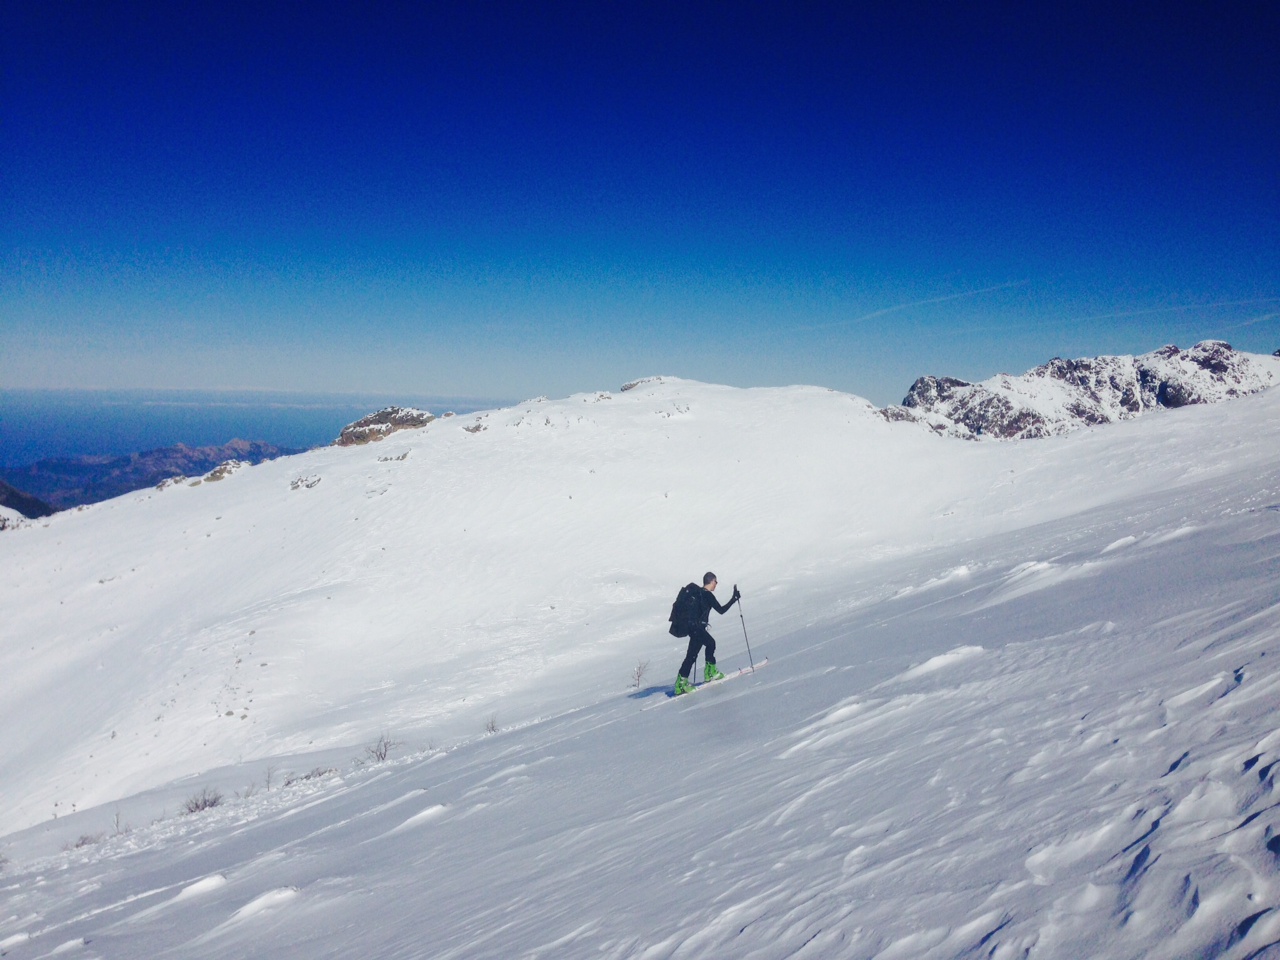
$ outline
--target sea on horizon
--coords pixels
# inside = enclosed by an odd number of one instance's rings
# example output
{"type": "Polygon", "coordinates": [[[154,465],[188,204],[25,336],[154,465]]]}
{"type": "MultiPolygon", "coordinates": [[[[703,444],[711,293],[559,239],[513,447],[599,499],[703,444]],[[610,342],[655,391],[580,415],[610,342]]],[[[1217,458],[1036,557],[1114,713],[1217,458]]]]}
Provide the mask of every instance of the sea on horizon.
{"type": "Polygon", "coordinates": [[[513,400],[457,397],[332,394],[253,391],[0,389],[0,469],[23,467],[44,459],[96,455],[124,455],[182,444],[193,447],[225,444],[234,439],[267,442],[284,448],[307,449],[332,442],[346,424],[388,405],[413,406],[439,414],[449,411],[463,413],[509,405],[513,400]]]}

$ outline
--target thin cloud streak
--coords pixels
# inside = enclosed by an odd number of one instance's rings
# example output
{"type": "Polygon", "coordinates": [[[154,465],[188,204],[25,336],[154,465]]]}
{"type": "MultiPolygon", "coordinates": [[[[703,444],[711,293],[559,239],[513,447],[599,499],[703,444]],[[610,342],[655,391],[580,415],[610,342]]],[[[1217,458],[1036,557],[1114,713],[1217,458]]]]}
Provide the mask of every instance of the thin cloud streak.
{"type": "Polygon", "coordinates": [[[795,331],[811,331],[858,323],[903,310],[975,296],[1024,285],[1031,281],[1021,280],[956,294],[904,303],[880,309],[857,317],[822,324],[798,326],[791,329],[795,331]]]}
{"type": "Polygon", "coordinates": [[[1257,325],[1280,317],[1280,312],[1270,312],[1243,322],[1221,328],[1224,330],[1233,330],[1245,328],[1257,325]]]}
{"type": "MultiPolygon", "coordinates": [[[[1280,298],[1266,298],[1257,300],[1223,301],[1121,312],[1085,317],[1071,318],[1067,323],[1080,323],[1096,320],[1121,318],[1200,309],[1254,305],[1268,303],[1280,303],[1280,298]]],[[[1062,321],[1048,317],[1036,319],[1011,319],[1000,323],[961,327],[951,327],[937,332],[938,336],[953,335],[968,335],[978,333],[1007,332],[1044,329],[1058,326],[1062,321]]],[[[1280,317],[1280,312],[1273,311],[1236,324],[1215,327],[1223,331],[1241,329],[1257,325],[1280,317]]],[[[1189,320],[1178,321],[1179,326],[1193,322],[1189,320]]]]}
{"type": "Polygon", "coordinates": [[[1233,301],[1223,301],[1201,304],[1192,304],[1137,310],[1074,318],[1066,322],[1072,323],[1106,319],[1114,319],[1199,309],[1207,309],[1223,307],[1246,306],[1280,302],[1280,298],[1262,298],[1249,300],[1233,301]]]}

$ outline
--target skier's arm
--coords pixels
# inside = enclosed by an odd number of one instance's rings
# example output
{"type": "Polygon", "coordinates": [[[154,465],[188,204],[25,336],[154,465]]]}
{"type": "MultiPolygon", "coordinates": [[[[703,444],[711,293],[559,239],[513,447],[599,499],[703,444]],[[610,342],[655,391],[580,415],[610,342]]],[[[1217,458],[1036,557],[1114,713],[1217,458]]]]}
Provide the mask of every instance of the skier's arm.
{"type": "Polygon", "coordinates": [[[711,603],[714,608],[720,615],[725,613],[740,599],[740,594],[735,585],[734,594],[728,603],[721,605],[716,599],[713,594],[710,595],[711,603]]]}

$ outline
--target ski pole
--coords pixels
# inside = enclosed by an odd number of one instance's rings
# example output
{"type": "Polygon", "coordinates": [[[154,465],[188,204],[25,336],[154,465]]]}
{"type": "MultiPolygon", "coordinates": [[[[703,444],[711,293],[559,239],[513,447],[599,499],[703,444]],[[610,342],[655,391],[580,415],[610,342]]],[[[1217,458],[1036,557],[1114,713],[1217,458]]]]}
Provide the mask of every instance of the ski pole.
{"type": "MultiPolygon", "coordinates": [[[[752,672],[754,673],[754,665],[749,643],[747,636],[747,631],[745,625],[745,620],[743,616],[741,595],[739,593],[738,601],[740,617],[744,634],[744,640],[746,645],[752,672]]],[[[736,583],[735,585],[735,593],[737,590],[736,583]]]]}

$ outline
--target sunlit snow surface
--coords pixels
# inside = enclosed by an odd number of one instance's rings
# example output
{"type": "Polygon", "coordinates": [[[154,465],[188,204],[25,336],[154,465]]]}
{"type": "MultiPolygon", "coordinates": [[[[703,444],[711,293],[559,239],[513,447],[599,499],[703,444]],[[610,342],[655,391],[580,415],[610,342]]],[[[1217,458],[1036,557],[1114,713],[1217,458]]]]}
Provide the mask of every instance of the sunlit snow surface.
{"type": "MultiPolygon", "coordinates": [[[[673,380],[435,422],[366,447],[328,449],[241,470],[219,482],[149,491],[1,533],[0,830],[0,952],[12,957],[1080,958],[1280,956],[1274,763],[1280,759],[1280,393],[1167,412],[1059,438],[1004,444],[969,444],[882,421],[862,399],[811,388],[743,391],[673,380]],[[664,629],[674,591],[707,568],[740,587],[758,671],[674,701],[665,696],[683,649],[664,629]],[[354,763],[383,732],[402,742],[388,763],[354,763]],[[221,807],[185,816],[182,803],[208,787],[227,795],[221,807]],[[650,668],[629,690],[638,660],[650,668]]],[[[726,667],[748,663],[737,611],[711,622],[726,667]]]]}

